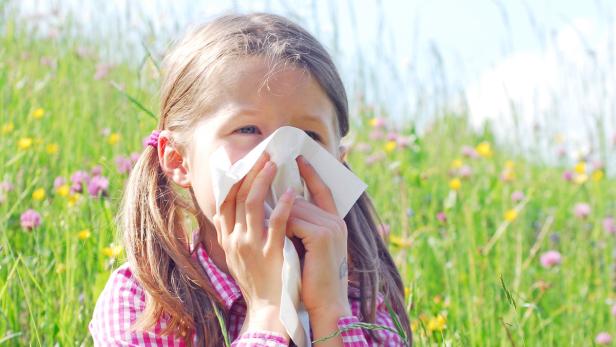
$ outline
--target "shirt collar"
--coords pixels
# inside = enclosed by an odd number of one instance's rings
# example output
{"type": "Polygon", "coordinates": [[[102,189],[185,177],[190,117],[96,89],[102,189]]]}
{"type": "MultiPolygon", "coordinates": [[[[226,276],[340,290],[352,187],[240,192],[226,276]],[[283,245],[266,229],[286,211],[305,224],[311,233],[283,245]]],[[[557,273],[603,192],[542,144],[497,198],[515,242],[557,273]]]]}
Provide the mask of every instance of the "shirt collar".
{"type": "MultiPolygon", "coordinates": [[[[225,304],[226,308],[230,309],[235,301],[241,297],[242,295],[239,287],[233,278],[229,275],[223,272],[213,261],[208,255],[202,242],[197,245],[196,256],[206,272],[214,289],[225,304]]],[[[192,250],[194,246],[194,243],[198,236],[196,232],[193,235],[193,242],[191,246],[192,250]]]]}

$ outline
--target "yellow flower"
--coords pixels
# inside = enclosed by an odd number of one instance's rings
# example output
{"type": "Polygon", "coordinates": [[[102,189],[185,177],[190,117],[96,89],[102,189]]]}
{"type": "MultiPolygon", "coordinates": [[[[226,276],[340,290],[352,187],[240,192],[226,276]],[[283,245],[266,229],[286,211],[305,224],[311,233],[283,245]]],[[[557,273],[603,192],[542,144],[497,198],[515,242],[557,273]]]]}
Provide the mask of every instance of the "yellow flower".
{"type": "Polygon", "coordinates": [[[390,243],[398,247],[404,248],[409,247],[412,245],[412,241],[395,235],[390,235],[389,238],[390,243]]]}
{"type": "Polygon", "coordinates": [[[505,220],[509,222],[513,222],[518,216],[518,214],[517,210],[513,209],[510,209],[506,211],[504,216],[505,220]]]}
{"type": "Polygon", "coordinates": [[[25,150],[31,147],[33,143],[33,142],[32,138],[26,137],[27,138],[22,138],[18,141],[18,145],[19,149],[25,150]]]}
{"type": "Polygon", "coordinates": [[[501,179],[506,182],[510,182],[514,180],[516,176],[514,171],[511,169],[505,169],[501,174],[501,179]]]}
{"type": "Polygon", "coordinates": [[[460,189],[461,185],[461,181],[459,178],[455,178],[451,180],[450,179],[449,185],[452,190],[456,190],[456,191],[460,189]]]}
{"type": "Polygon", "coordinates": [[[591,178],[592,176],[593,181],[597,182],[602,180],[604,176],[604,172],[601,170],[597,170],[593,172],[591,178]]]}
{"type": "Polygon", "coordinates": [[[51,143],[46,146],[46,151],[47,153],[52,155],[57,153],[59,150],[59,145],[55,143],[51,143]]]}
{"type": "Polygon", "coordinates": [[[491,157],[493,153],[491,147],[490,143],[485,141],[476,146],[476,151],[480,156],[485,157],[491,157]]]}
{"type": "Polygon", "coordinates": [[[412,320],[410,326],[411,326],[411,330],[414,334],[415,333],[418,331],[419,325],[419,320],[412,320]]]}
{"type": "Polygon", "coordinates": [[[79,193],[77,193],[69,195],[67,204],[68,204],[69,207],[72,207],[76,205],[79,200],[80,200],[81,196],[79,193]]]}
{"type": "Polygon", "coordinates": [[[393,151],[396,147],[396,141],[388,141],[385,145],[385,151],[389,153],[393,151]]]}
{"type": "Polygon", "coordinates": [[[103,248],[102,251],[103,255],[109,257],[114,257],[118,256],[121,252],[122,250],[122,246],[117,246],[111,245],[111,246],[103,248]]]}
{"type": "Polygon", "coordinates": [[[514,161],[510,160],[507,160],[505,163],[505,168],[509,170],[513,170],[515,165],[514,161]]]}
{"type": "Polygon", "coordinates": [[[70,192],[70,188],[68,184],[63,184],[56,189],[56,193],[60,196],[64,197],[68,196],[70,192]]]}
{"type": "Polygon", "coordinates": [[[463,166],[463,164],[462,160],[458,159],[456,159],[452,161],[451,166],[453,169],[457,169],[463,166]]]}
{"type": "Polygon", "coordinates": [[[437,316],[430,319],[428,323],[427,327],[430,332],[437,331],[441,331],[445,329],[446,327],[446,319],[443,315],[439,314],[437,316]]]}
{"type": "Polygon", "coordinates": [[[579,174],[585,174],[586,172],[586,163],[583,161],[579,161],[575,166],[575,172],[579,174]]]}
{"type": "Polygon", "coordinates": [[[588,180],[588,175],[587,175],[584,173],[580,174],[575,175],[574,179],[574,183],[580,185],[584,183],[588,180]]]}
{"type": "Polygon", "coordinates": [[[42,201],[45,197],[46,194],[44,189],[42,188],[37,188],[32,194],[32,196],[33,200],[38,201],[42,201]]]}
{"type": "Polygon", "coordinates": [[[2,127],[2,132],[3,134],[7,134],[13,131],[14,130],[14,126],[13,122],[7,122],[9,123],[5,123],[2,127]]]}
{"type": "Polygon", "coordinates": [[[65,264],[62,263],[58,263],[56,266],[55,272],[58,274],[65,272],[66,268],[65,264]]]}
{"type": "Polygon", "coordinates": [[[411,290],[409,287],[404,287],[404,294],[405,298],[408,298],[410,294],[411,290]]]}
{"type": "Polygon", "coordinates": [[[120,134],[116,133],[111,133],[108,138],[108,142],[110,145],[114,145],[118,143],[120,140],[120,134]]]}
{"type": "Polygon", "coordinates": [[[84,240],[88,239],[91,235],[89,229],[84,229],[78,233],[78,237],[80,240],[84,240]]]}
{"type": "Polygon", "coordinates": [[[36,119],[40,119],[44,116],[45,112],[43,108],[36,108],[33,113],[33,117],[36,119]]]}

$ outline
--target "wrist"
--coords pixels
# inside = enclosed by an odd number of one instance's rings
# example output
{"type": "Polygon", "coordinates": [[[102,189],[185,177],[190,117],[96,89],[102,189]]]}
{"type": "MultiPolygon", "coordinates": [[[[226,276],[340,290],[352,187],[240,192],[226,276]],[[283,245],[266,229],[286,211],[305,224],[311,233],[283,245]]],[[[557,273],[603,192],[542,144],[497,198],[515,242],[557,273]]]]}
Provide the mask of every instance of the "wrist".
{"type": "Polygon", "coordinates": [[[335,305],[330,305],[310,310],[308,313],[311,320],[316,319],[329,319],[336,320],[341,317],[348,316],[352,316],[352,311],[348,302],[335,305]]]}

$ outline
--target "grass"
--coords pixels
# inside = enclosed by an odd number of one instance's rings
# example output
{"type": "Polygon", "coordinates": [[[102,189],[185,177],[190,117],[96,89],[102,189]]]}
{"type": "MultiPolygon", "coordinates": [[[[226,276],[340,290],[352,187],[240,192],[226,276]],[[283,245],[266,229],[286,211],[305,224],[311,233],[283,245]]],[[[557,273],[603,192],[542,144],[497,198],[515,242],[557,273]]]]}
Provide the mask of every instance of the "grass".
{"type": "MultiPolygon", "coordinates": [[[[377,128],[370,124],[375,115],[370,105],[365,105],[353,121],[353,148],[348,159],[355,172],[369,185],[368,190],[384,222],[390,226],[388,243],[408,289],[407,301],[416,345],[499,346],[593,345],[595,336],[603,330],[615,334],[611,305],[614,301],[613,236],[603,231],[601,221],[607,216],[616,216],[616,185],[613,179],[599,177],[588,167],[588,179],[578,183],[563,181],[563,170],[572,168],[554,167],[510,156],[506,148],[497,148],[489,130],[479,134],[469,131],[466,114],[450,114],[437,118],[430,130],[418,137],[412,125],[395,131],[415,138],[407,148],[388,143],[386,139],[369,139],[377,128]],[[459,188],[452,189],[452,164],[472,167],[471,177],[461,178],[459,188]],[[562,253],[562,264],[548,268],[541,267],[540,256],[549,249],[562,253]],[[484,156],[472,159],[460,154],[465,144],[474,148],[483,142],[484,156]],[[572,210],[577,202],[589,203],[591,211],[587,218],[577,218],[572,210]],[[499,178],[507,166],[516,175],[510,181],[499,178]],[[526,198],[516,203],[510,198],[514,191],[524,192],[526,198]]],[[[0,37],[0,163],[0,179],[11,183],[14,189],[2,192],[0,212],[0,342],[9,345],[92,345],[87,328],[96,300],[111,271],[125,260],[118,250],[113,219],[126,176],[117,171],[114,159],[142,150],[142,140],[157,123],[146,111],[157,109],[155,62],[147,59],[138,69],[124,64],[114,66],[106,77],[94,79],[99,59],[94,46],[87,55],[76,40],[38,38],[16,26],[15,22],[5,21],[0,37]],[[98,165],[109,180],[109,196],[101,198],[59,193],[53,186],[57,175],[67,179],[78,170],[89,171],[98,165]],[[31,207],[43,218],[40,226],[30,231],[21,228],[20,215],[31,207]],[[34,193],[41,188],[46,193],[42,199],[34,193]],[[138,101],[140,108],[126,96],[138,101]]]]}

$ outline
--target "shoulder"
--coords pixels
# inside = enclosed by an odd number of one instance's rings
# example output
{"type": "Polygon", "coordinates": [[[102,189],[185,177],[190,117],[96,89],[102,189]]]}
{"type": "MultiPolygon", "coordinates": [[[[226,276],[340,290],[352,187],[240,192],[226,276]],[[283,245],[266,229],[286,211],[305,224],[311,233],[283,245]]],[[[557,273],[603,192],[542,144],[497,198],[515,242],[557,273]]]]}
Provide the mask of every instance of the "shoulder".
{"type": "Polygon", "coordinates": [[[97,300],[91,320],[88,326],[91,335],[96,346],[157,346],[159,341],[171,346],[180,346],[179,342],[170,337],[165,336],[163,342],[157,333],[161,331],[165,322],[158,322],[152,331],[132,331],[131,327],[136,321],[139,315],[145,308],[146,298],[144,289],[139,283],[130,268],[128,263],[124,263],[112,272],[103,290],[97,300]]]}

